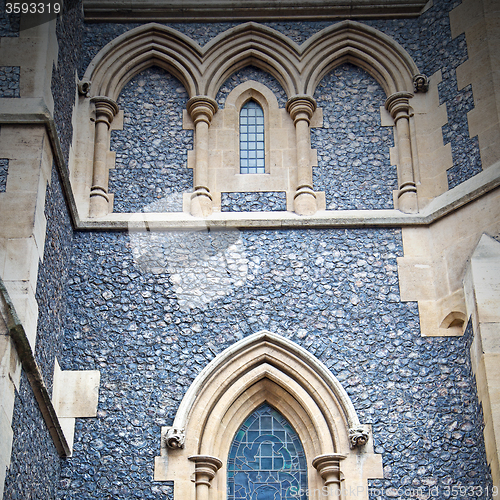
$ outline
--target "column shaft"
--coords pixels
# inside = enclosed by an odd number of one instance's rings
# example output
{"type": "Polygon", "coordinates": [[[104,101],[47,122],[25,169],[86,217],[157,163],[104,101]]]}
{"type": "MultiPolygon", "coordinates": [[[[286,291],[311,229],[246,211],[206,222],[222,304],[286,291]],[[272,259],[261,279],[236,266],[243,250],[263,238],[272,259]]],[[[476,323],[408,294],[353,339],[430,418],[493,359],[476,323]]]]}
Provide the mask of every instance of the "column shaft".
{"type": "Polygon", "coordinates": [[[191,204],[190,211],[193,216],[204,217],[211,215],[212,211],[212,198],[209,188],[209,126],[212,119],[218,108],[217,103],[213,100],[205,96],[195,96],[190,99],[187,104],[187,109],[195,125],[195,157],[196,161],[194,175],[194,192],[191,197],[191,204]]]}
{"type": "Polygon", "coordinates": [[[95,134],[93,168],[93,177],[90,195],[90,217],[101,217],[107,214],[109,210],[108,181],[108,175],[107,156],[109,149],[109,132],[111,123],[118,110],[118,106],[113,100],[102,96],[92,98],[91,102],[95,104],[96,111],[95,134]]]}
{"type": "Polygon", "coordinates": [[[389,97],[386,101],[385,105],[395,122],[399,163],[398,161],[398,176],[399,182],[398,205],[399,210],[406,213],[414,213],[418,212],[417,194],[416,185],[414,178],[413,159],[411,144],[409,116],[409,99],[413,95],[409,93],[399,92],[389,97]]]}
{"type": "Polygon", "coordinates": [[[208,158],[209,154],[208,147],[208,135],[209,125],[208,121],[202,120],[198,120],[195,127],[195,139],[196,161],[196,166],[194,178],[194,186],[195,190],[199,187],[203,187],[207,188],[208,182],[208,158]]]}
{"type": "Polygon", "coordinates": [[[294,211],[300,215],[312,215],[317,211],[316,196],[313,190],[312,181],[311,149],[310,142],[310,120],[316,108],[316,102],[312,97],[305,95],[298,95],[289,99],[286,106],[289,113],[294,122],[296,135],[297,167],[297,183],[296,192],[294,198],[294,211]]]}

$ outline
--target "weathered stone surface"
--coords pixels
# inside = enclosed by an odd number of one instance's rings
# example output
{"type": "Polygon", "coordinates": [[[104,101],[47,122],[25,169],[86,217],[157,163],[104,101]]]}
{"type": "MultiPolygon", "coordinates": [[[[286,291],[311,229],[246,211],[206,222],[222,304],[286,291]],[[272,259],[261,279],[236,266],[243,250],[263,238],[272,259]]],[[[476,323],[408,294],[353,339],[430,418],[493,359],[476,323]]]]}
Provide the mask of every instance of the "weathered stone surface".
{"type": "Polygon", "coordinates": [[[124,111],[124,130],[114,130],[111,135],[111,150],[116,152],[116,167],[110,171],[109,192],[114,194],[114,212],[163,212],[182,211],[182,193],[191,191],[193,183],[193,171],[187,168],[187,151],[192,148],[193,132],[182,129],[182,114],[188,99],[187,93],[181,83],[164,70],[156,67],[145,70],[130,81],[121,92],[118,104],[124,111]]]}
{"type": "Polygon", "coordinates": [[[64,360],[66,369],[100,369],[102,379],[97,419],[77,420],[74,457],[64,463],[61,498],[92,498],[107,493],[125,498],[155,498],[166,485],[151,483],[153,457],[158,454],[160,426],[172,424],[178,404],[195,376],[219,352],[247,334],[267,329],[292,339],[323,361],[346,388],[362,421],[374,425],[375,453],[382,453],[387,478],[372,485],[398,488],[403,484],[423,485],[433,481],[442,486],[455,483],[485,485],[488,480],[481,430],[475,423],[479,409],[464,338],[420,338],[415,303],[400,303],[395,256],[401,255],[400,232],[393,230],[299,230],[295,231],[248,231],[180,233],[77,234],[67,292],[69,311],[64,360]]]}
{"type": "Polygon", "coordinates": [[[286,211],[286,193],[282,192],[265,192],[261,193],[222,193],[221,202],[221,212],[238,212],[261,211],[286,211]]]}
{"type": "Polygon", "coordinates": [[[19,84],[20,76],[20,66],[4,66],[0,68],[0,97],[5,98],[20,97],[20,88],[19,84]]]}

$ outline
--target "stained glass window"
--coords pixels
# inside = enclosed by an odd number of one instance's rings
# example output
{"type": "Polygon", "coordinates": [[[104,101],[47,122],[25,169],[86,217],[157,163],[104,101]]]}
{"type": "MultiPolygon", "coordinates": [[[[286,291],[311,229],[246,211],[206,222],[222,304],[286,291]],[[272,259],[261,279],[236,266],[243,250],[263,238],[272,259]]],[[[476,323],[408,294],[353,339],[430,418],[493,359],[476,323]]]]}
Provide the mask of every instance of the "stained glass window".
{"type": "Polygon", "coordinates": [[[245,174],[260,173],[265,173],[264,125],[264,114],[262,109],[258,103],[253,100],[249,100],[242,108],[240,112],[240,173],[245,174]]]}
{"type": "Polygon", "coordinates": [[[302,445],[296,433],[286,419],[269,405],[265,403],[252,413],[246,420],[237,432],[230,449],[227,467],[228,473],[228,500],[305,500],[307,485],[307,469],[305,456],[302,445]]]}

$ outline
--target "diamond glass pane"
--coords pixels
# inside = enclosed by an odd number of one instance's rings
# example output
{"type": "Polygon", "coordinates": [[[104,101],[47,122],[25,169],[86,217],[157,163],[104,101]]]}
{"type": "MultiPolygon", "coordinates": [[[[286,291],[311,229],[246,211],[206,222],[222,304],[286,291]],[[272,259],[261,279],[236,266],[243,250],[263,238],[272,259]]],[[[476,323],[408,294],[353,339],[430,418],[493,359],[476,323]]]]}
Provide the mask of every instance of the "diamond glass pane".
{"type": "Polygon", "coordinates": [[[305,494],[307,487],[307,470],[306,461],[302,445],[296,433],[286,419],[266,403],[251,414],[237,432],[230,449],[227,467],[228,471],[228,500],[305,500],[305,494]]]}
{"type": "Polygon", "coordinates": [[[240,114],[240,173],[244,174],[253,173],[265,173],[264,156],[264,117],[263,110],[257,102],[250,100],[242,107],[240,114]],[[257,160],[258,158],[263,160],[257,160]]]}

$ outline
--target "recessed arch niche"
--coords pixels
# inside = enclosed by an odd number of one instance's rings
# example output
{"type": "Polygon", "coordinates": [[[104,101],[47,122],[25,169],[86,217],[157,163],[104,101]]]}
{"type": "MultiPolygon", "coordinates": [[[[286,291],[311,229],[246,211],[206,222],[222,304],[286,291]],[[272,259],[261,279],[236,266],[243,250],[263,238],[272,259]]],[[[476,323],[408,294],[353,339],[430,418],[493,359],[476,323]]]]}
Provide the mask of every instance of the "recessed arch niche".
{"type": "MultiPolygon", "coordinates": [[[[227,473],[226,463],[233,437],[247,417],[265,402],[287,419],[301,440],[308,465],[308,487],[319,492],[327,485],[359,488],[360,498],[368,498],[367,479],[382,477],[381,456],[373,453],[370,426],[361,424],[349,397],[339,382],[323,364],[304,349],[288,339],[266,331],[262,331],[243,339],[227,349],[210,362],[194,381],[183,398],[172,426],[163,428],[161,440],[161,456],[155,458],[155,481],[174,481],[174,495],[178,498],[198,499],[202,498],[226,500],[227,473]]],[[[327,498],[339,498],[331,491],[327,498]]]]}

